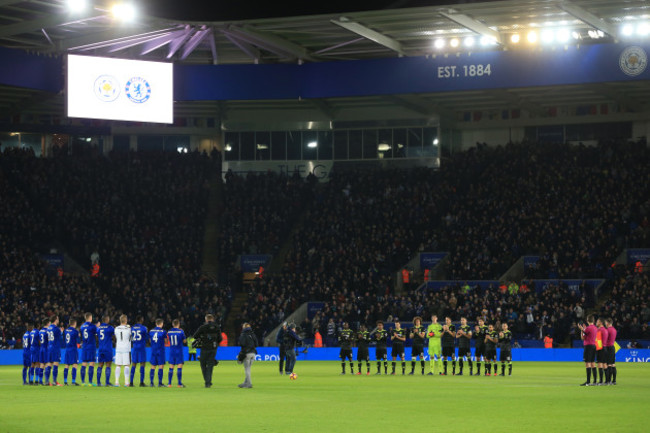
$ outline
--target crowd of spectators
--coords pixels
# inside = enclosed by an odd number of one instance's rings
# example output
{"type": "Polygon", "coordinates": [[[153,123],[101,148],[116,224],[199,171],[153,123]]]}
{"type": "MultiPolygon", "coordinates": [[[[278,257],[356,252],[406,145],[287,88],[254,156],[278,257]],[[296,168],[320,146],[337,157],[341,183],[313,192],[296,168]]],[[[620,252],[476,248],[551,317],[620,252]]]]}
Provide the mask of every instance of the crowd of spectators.
{"type": "Polygon", "coordinates": [[[52,313],[58,314],[65,320],[71,315],[80,318],[85,310],[115,317],[125,311],[133,318],[140,313],[150,325],[157,316],[169,322],[176,317],[190,330],[201,324],[206,310],[226,316],[232,297],[230,287],[221,287],[201,272],[201,256],[208,191],[207,180],[210,170],[220,170],[208,156],[197,152],[187,154],[146,152],[113,153],[105,157],[94,157],[62,155],[54,158],[36,158],[28,152],[8,150],[0,158],[2,189],[2,260],[0,294],[3,298],[0,321],[4,334],[21,335],[26,323],[52,313]],[[57,242],[85,269],[91,269],[91,257],[99,266],[100,272],[93,278],[73,274],[47,275],[39,256],[57,242]]]}

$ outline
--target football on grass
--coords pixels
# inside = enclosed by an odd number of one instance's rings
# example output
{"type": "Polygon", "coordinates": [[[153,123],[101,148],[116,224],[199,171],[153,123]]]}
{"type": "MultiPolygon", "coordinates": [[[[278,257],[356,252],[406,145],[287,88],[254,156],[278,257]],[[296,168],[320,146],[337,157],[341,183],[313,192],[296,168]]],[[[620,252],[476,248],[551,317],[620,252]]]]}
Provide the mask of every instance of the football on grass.
{"type": "Polygon", "coordinates": [[[292,380],[296,380],[297,378],[297,374],[295,373],[291,373],[289,377],[292,380]]]}

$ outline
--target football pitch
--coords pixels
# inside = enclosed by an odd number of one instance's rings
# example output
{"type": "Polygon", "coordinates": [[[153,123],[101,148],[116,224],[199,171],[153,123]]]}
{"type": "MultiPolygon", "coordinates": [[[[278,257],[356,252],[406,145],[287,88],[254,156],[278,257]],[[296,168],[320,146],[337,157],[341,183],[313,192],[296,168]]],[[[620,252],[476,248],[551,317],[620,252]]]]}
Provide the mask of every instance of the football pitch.
{"type": "MultiPolygon", "coordinates": [[[[340,375],[340,362],[299,361],[296,366],[297,381],[279,375],[276,362],[256,362],[253,366],[253,389],[239,389],[236,385],[244,380],[243,368],[234,362],[222,362],[215,368],[212,389],[204,389],[198,363],[192,362],[184,365],[184,378],[187,388],[145,388],[43,387],[21,386],[21,366],[0,367],[0,432],[66,432],[87,430],[93,432],[366,432],[436,431],[455,432],[585,432],[648,432],[646,417],[650,392],[650,370],[644,363],[618,364],[618,386],[579,387],[585,380],[585,369],[580,363],[515,363],[512,377],[420,376],[418,363],[415,376],[375,376],[375,363],[371,369],[371,376],[340,375]]],[[[139,370],[135,380],[139,384],[139,370]]]]}

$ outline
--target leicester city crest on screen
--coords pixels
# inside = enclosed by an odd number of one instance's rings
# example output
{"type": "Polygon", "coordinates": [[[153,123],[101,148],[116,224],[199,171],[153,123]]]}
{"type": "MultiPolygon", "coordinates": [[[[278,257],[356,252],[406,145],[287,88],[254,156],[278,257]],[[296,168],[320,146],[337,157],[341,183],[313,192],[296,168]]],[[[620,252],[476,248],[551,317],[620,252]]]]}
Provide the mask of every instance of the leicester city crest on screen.
{"type": "Polygon", "coordinates": [[[636,46],[632,46],[625,49],[622,53],[619,59],[619,64],[622,71],[629,76],[639,76],[646,68],[648,60],[646,52],[643,48],[636,46]]]}
{"type": "Polygon", "coordinates": [[[147,80],[143,78],[139,77],[133,77],[127,81],[125,88],[125,93],[129,100],[135,103],[143,103],[147,101],[151,95],[151,87],[147,80]]]}
{"type": "Polygon", "coordinates": [[[115,100],[119,95],[120,91],[120,87],[118,82],[116,78],[109,75],[101,75],[94,81],[94,92],[97,98],[102,101],[107,102],[111,102],[115,100]]]}

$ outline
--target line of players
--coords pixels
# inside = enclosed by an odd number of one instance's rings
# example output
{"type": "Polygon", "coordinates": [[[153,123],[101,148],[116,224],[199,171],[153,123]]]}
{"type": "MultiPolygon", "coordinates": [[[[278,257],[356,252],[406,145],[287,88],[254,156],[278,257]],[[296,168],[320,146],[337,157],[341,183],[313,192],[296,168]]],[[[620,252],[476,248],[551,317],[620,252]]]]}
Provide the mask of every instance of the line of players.
{"type": "Polygon", "coordinates": [[[156,319],[154,328],[149,330],[143,325],[144,319],[141,315],[134,326],[130,328],[126,314],[120,317],[120,325],[115,328],[111,325],[109,316],[104,316],[101,322],[94,323],[92,313],[85,313],[85,322],[77,330],[77,322],[74,318],[70,319],[67,329],[60,326],[58,315],[43,320],[40,327],[29,324],[23,338],[23,365],[22,376],[24,385],[64,386],[118,386],[122,367],[124,368],[124,378],[125,386],[133,386],[137,366],[139,365],[140,379],[140,387],[145,387],[146,346],[148,342],[151,346],[150,363],[149,386],[154,387],[155,372],[158,371],[158,387],[171,387],[175,368],[179,387],[186,387],[182,382],[183,348],[186,342],[186,337],[178,319],[173,320],[171,329],[167,331],[163,330],[164,320],[156,319]],[[170,354],[167,385],[163,384],[166,338],[169,342],[170,354]],[[113,343],[115,343],[115,383],[110,382],[111,371],[113,360],[113,343]],[[58,382],[59,364],[64,365],[63,376],[63,384],[58,382]],[[80,383],[77,381],[77,370],[80,361],[80,383]],[[61,363],[61,355],[62,345],[65,349],[63,363],[61,363]],[[96,382],[94,382],[95,365],[97,363],[96,382]],[[104,371],[106,382],[102,385],[102,375],[104,371]],[[67,381],[71,370],[71,382],[67,381]],[[79,357],[79,345],[81,349],[81,357],[79,357]]]}
{"type": "Polygon", "coordinates": [[[366,325],[361,325],[358,332],[353,331],[345,322],[339,336],[342,374],[346,374],[346,360],[349,360],[350,372],[355,375],[352,347],[356,342],[358,369],[356,375],[362,375],[362,362],[366,363],[366,375],[370,375],[370,367],[369,346],[371,342],[376,342],[376,375],[380,375],[383,361],[384,374],[388,374],[387,340],[390,334],[392,345],[391,349],[392,365],[391,375],[396,375],[396,361],[400,358],[402,375],[406,375],[405,344],[408,335],[412,340],[411,375],[415,374],[416,362],[419,357],[422,376],[425,374],[425,357],[424,352],[425,340],[428,340],[430,363],[429,375],[447,375],[449,359],[452,364],[452,375],[456,375],[456,364],[458,360],[459,371],[457,375],[463,375],[464,363],[468,363],[469,375],[480,376],[481,360],[485,363],[485,375],[497,375],[498,368],[497,357],[497,345],[501,350],[499,360],[501,364],[501,376],[505,376],[507,366],[508,375],[512,375],[512,365],[511,350],[512,334],[507,324],[503,322],[501,331],[497,331],[492,324],[486,326],[483,319],[479,317],[473,331],[466,318],[462,316],[460,325],[457,330],[450,317],[446,317],[444,325],[439,324],[437,316],[433,315],[431,319],[432,323],[425,329],[422,323],[422,318],[418,316],[413,319],[413,327],[409,329],[402,328],[399,321],[394,322],[394,328],[389,331],[385,329],[383,321],[377,321],[375,330],[368,331],[366,325]],[[475,339],[476,372],[474,374],[470,344],[471,338],[475,339]]]}
{"type": "Polygon", "coordinates": [[[615,341],[617,336],[617,331],[611,318],[599,318],[594,326],[594,315],[587,315],[587,326],[582,322],[579,326],[584,346],[583,354],[586,370],[586,381],[579,386],[616,385],[617,374],[615,341]]]}

